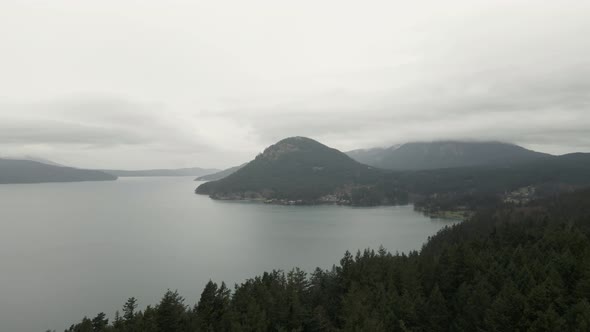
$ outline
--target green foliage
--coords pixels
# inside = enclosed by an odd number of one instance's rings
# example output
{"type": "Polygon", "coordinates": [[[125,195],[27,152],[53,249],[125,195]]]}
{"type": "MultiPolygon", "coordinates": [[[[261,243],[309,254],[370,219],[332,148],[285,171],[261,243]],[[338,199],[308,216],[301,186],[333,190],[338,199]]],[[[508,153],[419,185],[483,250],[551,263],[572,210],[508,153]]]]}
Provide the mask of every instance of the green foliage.
{"type": "Polygon", "coordinates": [[[231,296],[231,292],[230,291],[223,282],[219,288],[216,283],[209,281],[205,287],[198,303],[193,310],[193,326],[196,331],[218,331],[227,330],[231,327],[227,325],[230,308],[229,307],[231,296]]]}
{"type": "Polygon", "coordinates": [[[158,331],[165,332],[175,332],[186,331],[187,323],[187,316],[186,307],[184,304],[184,300],[175,289],[175,291],[168,290],[156,308],[156,324],[158,328],[158,331]]]}
{"type": "Polygon", "coordinates": [[[123,318],[125,322],[131,322],[133,319],[135,315],[135,311],[137,307],[137,300],[133,297],[132,297],[127,300],[123,307],[123,318]]]}
{"type": "Polygon", "coordinates": [[[206,286],[197,305],[189,310],[177,292],[168,291],[157,306],[129,315],[125,308],[134,308],[135,302],[130,299],[124,307],[124,318],[117,318],[109,326],[102,313],[92,320],[85,318],[67,331],[454,331],[589,331],[590,324],[590,191],[583,191],[561,197],[548,199],[525,207],[509,207],[479,214],[469,220],[445,229],[429,240],[419,253],[391,254],[381,248],[376,252],[368,249],[353,255],[346,252],[339,265],[327,270],[316,269],[310,276],[297,268],[288,272],[274,271],[244,281],[231,292],[224,286],[210,281],[206,286]]]}
{"type": "Polygon", "coordinates": [[[96,317],[92,319],[92,325],[93,331],[105,331],[107,328],[108,324],[108,320],[105,313],[101,312],[96,317]]]}

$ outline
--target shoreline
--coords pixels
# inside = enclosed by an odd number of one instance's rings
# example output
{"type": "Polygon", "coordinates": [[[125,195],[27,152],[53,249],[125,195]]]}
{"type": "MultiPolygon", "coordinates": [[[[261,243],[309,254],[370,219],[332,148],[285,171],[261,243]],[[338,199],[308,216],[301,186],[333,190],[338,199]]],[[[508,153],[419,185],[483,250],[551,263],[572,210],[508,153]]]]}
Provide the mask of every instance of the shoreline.
{"type": "Polygon", "coordinates": [[[319,206],[323,205],[330,206],[365,207],[365,208],[376,207],[399,206],[413,205],[414,211],[419,212],[428,217],[434,219],[439,219],[453,221],[464,221],[473,216],[474,211],[466,210],[452,210],[428,211],[423,209],[417,208],[415,204],[411,202],[407,204],[389,204],[367,205],[353,205],[348,200],[332,201],[314,200],[314,201],[279,199],[274,198],[269,199],[260,197],[259,198],[255,197],[248,198],[240,197],[230,197],[226,196],[222,197],[214,197],[210,195],[201,193],[195,193],[195,194],[209,197],[210,199],[218,201],[235,202],[245,202],[262,204],[288,206],[319,206]]]}

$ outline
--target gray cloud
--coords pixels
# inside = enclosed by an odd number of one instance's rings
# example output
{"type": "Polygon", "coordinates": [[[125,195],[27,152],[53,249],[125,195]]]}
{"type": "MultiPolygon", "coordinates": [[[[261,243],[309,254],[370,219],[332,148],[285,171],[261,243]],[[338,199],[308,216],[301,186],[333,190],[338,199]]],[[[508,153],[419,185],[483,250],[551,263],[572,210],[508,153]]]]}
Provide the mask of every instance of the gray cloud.
{"type": "Polygon", "coordinates": [[[182,121],[176,122],[173,115],[168,115],[165,108],[162,104],[136,103],[122,98],[106,97],[79,97],[27,104],[5,104],[0,107],[0,145],[5,151],[14,152],[21,149],[25,152],[34,153],[38,151],[45,153],[55,152],[59,155],[65,151],[78,151],[83,154],[96,152],[116,160],[120,157],[125,158],[124,151],[135,150],[148,154],[161,154],[182,153],[192,156],[212,152],[209,145],[203,143],[197,130],[188,132],[182,128],[182,121]]]}
{"type": "Polygon", "coordinates": [[[0,113],[0,140],[5,143],[40,144],[74,144],[103,146],[145,144],[154,142],[166,129],[151,112],[149,107],[119,99],[109,99],[99,98],[91,99],[82,98],[78,99],[57,100],[43,103],[2,105],[2,113],[0,113]]]}
{"type": "MultiPolygon", "coordinates": [[[[379,95],[359,96],[338,93],[315,96],[248,112],[229,112],[227,116],[240,117],[240,121],[248,123],[256,129],[266,141],[272,141],[288,134],[301,134],[339,140],[338,136],[353,136],[361,143],[368,138],[368,143],[384,145],[414,140],[449,138],[475,138],[511,141],[523,144],[558,143],[564,146],[588,147],[585,135],[571,134],[590,127],[590,83],[590,63],[587,67],[573,68],[556,74],[548,73],[531,76],[497,72],[495,77],[487,73],[482,73],[454,81],[431,83],[427,85],[414,86],[403,91],[386,91],[379,95]],[[325,106],[331,100],[338,100],[334,105],[325,106]]],[[[352,140],[347,145],[356,143],[352,140]]]]}
{"type": "Polygon", "coordinates": [[[255,156],[264,147],[285,136],[306,135],[343,150],[421,140],[446,139],[490,139],[508,141],[549,152],[590,151],[590,142],[586,131],[590,126],[590,44],[585,40],[590,31],[590,4],[574,0],[557,3],[531,1],[438,1],[414,3],[391,1],[301,1],[287,4],[269,0],[214,2],[141,2],[107,0],[93,3],[56,0],[42,7],[27,1],[5,1],[0,6],[0,122],[0,152],[30,154],[82,166],[142,168],[191,166],[196,165],[222,167],[238,164],[255,156]]]}

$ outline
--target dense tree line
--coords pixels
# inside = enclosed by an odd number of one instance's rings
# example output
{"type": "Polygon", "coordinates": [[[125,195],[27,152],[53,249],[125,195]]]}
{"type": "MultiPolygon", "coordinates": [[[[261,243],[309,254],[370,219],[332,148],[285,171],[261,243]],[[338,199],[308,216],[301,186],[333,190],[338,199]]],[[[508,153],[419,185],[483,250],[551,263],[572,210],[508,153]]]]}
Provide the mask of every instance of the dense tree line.
{"type": "Polygon", "coordinates": [[[71,326],[68,331],[340,331],[590,331],[590,189],[516,208],[510,207],[482,212],[469,220],[443,230],[429,240],[419,252],[392,254],[381,248],[377,251],[367,250],[353,255],[347,252],[338,265],[327,271],[318,269],[309,275],[297,268],[287,273],[280,271],[268,272],[238,285],[232,291],[223,283],[208,282],[195,306],[189,306],[177,292],[168,290],[159,303],[137,312],[137,299],[130,298],[111,323],[102,313],[71,326]]]}

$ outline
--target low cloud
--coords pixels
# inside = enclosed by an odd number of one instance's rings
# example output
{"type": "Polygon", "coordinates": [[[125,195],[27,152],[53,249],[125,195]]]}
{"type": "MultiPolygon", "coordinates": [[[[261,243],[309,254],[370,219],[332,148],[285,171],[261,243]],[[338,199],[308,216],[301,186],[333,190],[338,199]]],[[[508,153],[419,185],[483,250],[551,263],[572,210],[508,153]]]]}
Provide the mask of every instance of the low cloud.
{"type": "MultiPolygon", "coordinates": [[[[141,168],[148,168],[164,154],[185,154],[191,156],[212,152],[205,139],[201,139],[197,130],[173,114],[168,114],[163,104],[134,102],[125,99],[112,97],[78,97],[27,104],[6,104],[1,106],[0,119],[0,147],[5,154],[40,154],[47,159],[65,159],[77,166],[94,167],[107,167],[105,165],[124,167],[130,165],[141,168]],[[137,162],[133,162],[133,151],[140,151],[146,155],[137,162]],[[106,158],[101,161],[89,156],[93,154],[106,158]],[[99,161],[98,165],[90,164],[99,161]]],[[[172,158],[176,161],[182,158],[172,158]]]]}
{"type": "Polygon", "coordinates": [[[77,166],[119,168],[184,167],[190,166],[225,167],[248,161],[267,146],[287,136],[309,136],[341,150],[390,145],[419,140],[454,139],[504,140],[551,153],[590,151],[587,129],[590,125],[590,42],[589,3],[575,0],[556,3],[533,1],[434,1],[423,3],[376,1],[370,6],[353,1],[328,0],[324,2],[302,0],[287,4],[266,0],[233,3],[169,1],[165,4],[128,1],[77,2],[54,0],[42,8],[26,1],[1,3],[0,12],[5,14],[0,22],[0,154],[30,154],[77,166]]]}
{"type": "Polygon", "coordinates": [[[589,151],[588,136],[579,134],[590,126],[590,63],[556,73],[496,72],[494,76],[486,73],[464,77],[456,77],[454,81],[434,81],[424,85],[411,85],[376,93],[360,94],[346,93],[341,91],[313,96],[303,96],[288,102],[244,111],[237,110],[225,113],[226,117],[251,126],[258,135],[259,141],[270,143],[286,136],[303,135],[322,139],[342,149],[360,148],[375,145],[385,146],[415,140],[458,139],[485,139],[505,141],[539,147],[551,143],[550,151],[559,153],[570,151],[574,148],[589,151]]]}

